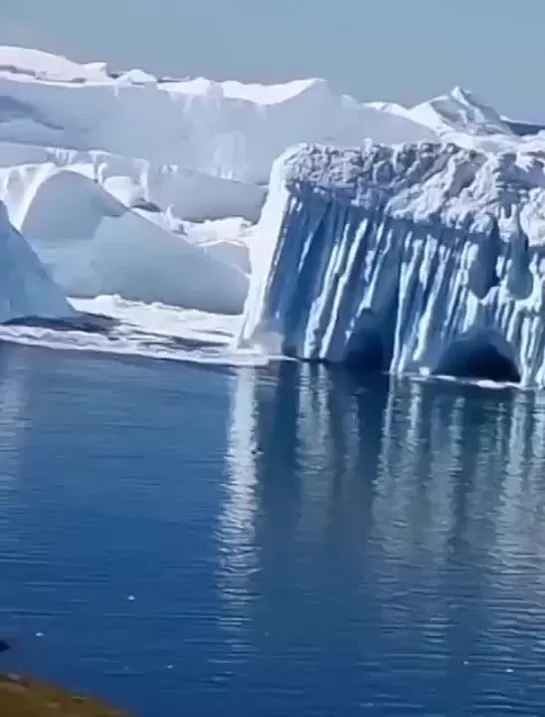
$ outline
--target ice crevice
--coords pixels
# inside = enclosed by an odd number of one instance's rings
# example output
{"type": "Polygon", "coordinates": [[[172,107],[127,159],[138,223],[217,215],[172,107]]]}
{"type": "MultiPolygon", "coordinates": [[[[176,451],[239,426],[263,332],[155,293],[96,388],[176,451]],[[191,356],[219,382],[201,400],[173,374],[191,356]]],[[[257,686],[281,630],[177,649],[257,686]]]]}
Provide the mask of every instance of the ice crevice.
{"type": "Polygon", "coordinates": [[[395,373],[444,374],[518,382],[527,385],[545,386],[545,344],[544,299],[545,260],[543,190],[515,157],[487,156],[450,145],[432,144],[389,147],[369,143],[362,151],[305,145],[286,152],[273,167],[270,192],[251,249],[252,272],[239,344],[258,343],[272,350],[303,359],[347,363],[365,370],[378,369],[395,373]]]}

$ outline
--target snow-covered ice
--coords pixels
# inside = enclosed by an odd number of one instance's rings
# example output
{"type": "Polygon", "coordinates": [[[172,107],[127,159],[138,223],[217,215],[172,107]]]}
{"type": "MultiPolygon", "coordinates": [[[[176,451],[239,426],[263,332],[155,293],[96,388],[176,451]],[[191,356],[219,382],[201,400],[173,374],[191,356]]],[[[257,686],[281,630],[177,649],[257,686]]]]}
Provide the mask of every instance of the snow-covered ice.
{"type": "Polygon", "coordinates": [[[112,74],[104,63],[82,65],[35,50],[0,47],[0,198],[7,204],[12,223],[24,232],[64,291],[83,297],[103,293],[206,310],[240,312],[247,284],[248,255],[245,238],[223,239],[226,218],[256,222],[265,198],[269,173],[275,157],[295,141],[316,141],[356,145],[369,136],[379,141],[405,141],[435,138],[433,131],[407,118],[381,112],[351,98],[334,94],[323,79],[293,81],[278,85],[246,85],[233,81],[220,83],[201,78],[165,81],[137,72],[112,74]]]}
{"type": "Polygon", "coordinates": [[[157,78],[138,67],[119,74],[101,62],[82,64],[36,50],[0,46],[0,189],[12,269],[4,288],[4,306],[19,306],[13,317],[58,317],[66,311],[110,317],[109,329],[89,332],[82,326],[62,330],[45,325],[0,326],[0,339],[65,348],[228,363],[263,362],[270,353],[372,365],[395,372],[455,373],[487,347],[526,385],[545,385],[543,307],[545,212],[545,135],[541,127],[510,121],[462,87],[411,108],[390,102],[364,102],[336,93],[324,79],[314,78],[264,85],[196,78],[157,78]],[[39,274],[42,288],[20,298],[39,274]],[[18,242],[25,251],[12,251],[18,242]]]}
{"type": "Polygon", "coordinates": [[[157,163],[181,165],[213,176],[250,183],[266,183],[273,159],[290,144],[305,141],[357,144],[371,134],[376,141],[386,142],[428,140],[435,137],[434,131],[409,118],[381,112],[349,97],[335,94],[325,80],[318,78],[268,86],[243,84],[238,82],[215,82],[202,78],[175,81],[158,79],[133,73],[112,77],[105,68],[78,66],[64,59],[17,48],[0,48],[0,140],[36,145],[77,149],[87,151],[95,149],[157,163]]]}
{"type": "MultiPolygon", "coordinates": [[[[129,299],[163,303],[215,312],[240,313],[247,292],[248,278],[243,269],[236,264],[236,258],[227,261],[221,254],[221,249],[190,240],[190,228],[171,231],[154,220],[154,213],[127,207],[86,176],[71,172],[54,173],[45,183],[41,181],[27,208],[12,202],[13,212],[21,229],[57,282],[69,294],[89,298],[100,294],[119,294],[129,299]]],[[[28,199],[28,189],[24,198],[28,199]]]]}

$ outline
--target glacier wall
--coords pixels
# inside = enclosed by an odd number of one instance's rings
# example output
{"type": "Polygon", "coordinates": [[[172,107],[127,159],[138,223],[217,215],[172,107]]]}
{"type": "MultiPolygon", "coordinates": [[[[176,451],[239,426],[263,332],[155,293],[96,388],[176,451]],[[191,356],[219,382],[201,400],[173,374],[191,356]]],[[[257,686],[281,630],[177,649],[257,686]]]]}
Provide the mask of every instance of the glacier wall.
{"type": "Polygon", "coordinates": [[[252,272],[239,343],[259,342],[268,350],[307,359],[354,363],[363,369],[379,369],[397,373],[468,375],[518,380],[526,385],[545,385],[545,336],[544,307],[545,251],[545,183],[544,160],[537,156],[509,154],[488,155],[446,144],[420,144],[389,147],[368,143],[359,151],[304,144],[288,151],[273,166],[270,191],[251,248],[252,272]]]}

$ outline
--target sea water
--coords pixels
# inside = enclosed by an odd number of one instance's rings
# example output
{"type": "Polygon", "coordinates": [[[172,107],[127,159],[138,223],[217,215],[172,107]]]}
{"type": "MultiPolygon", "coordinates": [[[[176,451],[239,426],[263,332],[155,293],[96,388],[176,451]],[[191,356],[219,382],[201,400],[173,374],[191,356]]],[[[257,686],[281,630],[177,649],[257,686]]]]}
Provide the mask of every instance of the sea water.
{"type": "Polygon", "coordinates": [[[0,671],[24,671],[110,699],[145,717],[240,715],[316,717],[337,715],[542,715],[545,709],[545,395],[508,388],[434,381],[392,380],[382,376],[362,378],[289,362],[266,368],[219,369],[137,359],[117,359],[3,344],[0,348],[0,636],[13,640],[13,648],[0,656],[0,671]]]}

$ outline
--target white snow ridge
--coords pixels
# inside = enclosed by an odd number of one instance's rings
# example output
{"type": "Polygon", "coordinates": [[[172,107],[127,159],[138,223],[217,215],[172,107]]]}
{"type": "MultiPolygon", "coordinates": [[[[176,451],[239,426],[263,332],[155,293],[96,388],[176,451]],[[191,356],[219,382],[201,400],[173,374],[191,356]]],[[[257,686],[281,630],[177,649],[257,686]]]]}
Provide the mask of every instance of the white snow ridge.
{"type": "Polygon", "coordinates": [[[545,277],[545,136],[540,127],[511,122],[461,87],[411,108],[388,102],[363,103],[335,91],[319,77],[264,86],[204,79],[159,79],[139,69],[112,74],[105,63],[80,64],[35,50],[0,46],[0,242],[4,272],[0,300],[0,340],[82,350],[218,363],[262,363],[277,355],[354,364],[358,369],[489,378],[545,387],[544,281],[545,277]]]}

